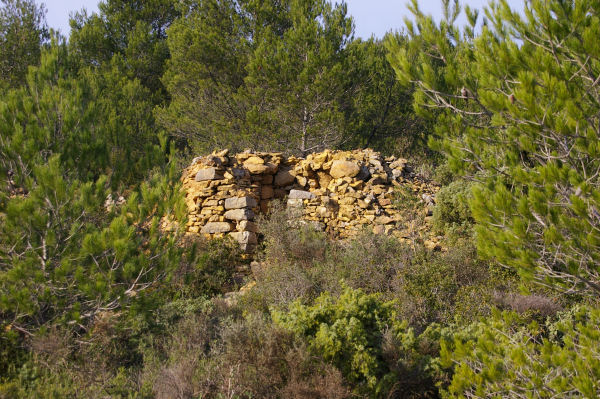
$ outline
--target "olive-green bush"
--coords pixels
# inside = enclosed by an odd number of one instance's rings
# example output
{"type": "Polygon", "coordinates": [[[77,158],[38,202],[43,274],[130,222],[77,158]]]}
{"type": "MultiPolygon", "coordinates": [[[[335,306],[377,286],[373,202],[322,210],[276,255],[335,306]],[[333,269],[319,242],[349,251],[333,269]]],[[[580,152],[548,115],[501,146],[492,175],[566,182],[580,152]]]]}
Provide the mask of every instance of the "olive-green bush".
{"type": "Polygon", "coordinates": [[[472,183],[462,180],[457,180],[442,188],[436,195],[436,204],[433,214],[434,228],[441,232],[467,232],[473,224],[473,220],[469,203],[471,196],[472,183]]]}

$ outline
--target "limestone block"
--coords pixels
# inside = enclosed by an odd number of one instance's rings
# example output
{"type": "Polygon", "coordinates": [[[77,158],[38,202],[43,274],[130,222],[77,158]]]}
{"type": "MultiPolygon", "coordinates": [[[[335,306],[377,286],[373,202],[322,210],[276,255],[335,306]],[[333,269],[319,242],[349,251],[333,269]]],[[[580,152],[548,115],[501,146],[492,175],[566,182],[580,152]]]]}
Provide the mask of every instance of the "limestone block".
{"type": "Polygon", "coordinates": [[[250,231],[242,231],[240,232],[233,232],[229,234],[230,236],[240,244],[257,244],[257,237],[255,233],[250,231]]]}
{"type": "Polygon", "coordinates": [[[263,164],[249,163],[250,164],[244,163],[244,165],[248,170],[251,174],[262,174],[269,170],[269,166],[263,164]]]}
{"type": "Polygon", "coordinates": [[[214,199],[209,199],[211,198],[207,199],[202,203],[203,208],[204,207],[214,207],[219,205],[219,201],[214,199]]]}
{"type": "Polygon", "coordinates": [[[246,166],[248,164],[264,164],[265,162],[263,158],[256,156],[251,156],[244,161],[244,166],[246,166]]]}
{"type": "Polygon", "coordinates": [[[333,178],[328,173],[319,171],[318,173],[317,171],[318,179],[318,180],[320,187],[324,189],[328,187],[329,184],[333,178]]]}
{"type": "Polygon", "coordinates": [[[287,206],[290,207],[302,207],[303,205],[303,201],[302,199],[288,198],[287,202],[287,206]]]}
{"type": "Polygon", "coordinates": [[[241,221],[242,220],[250,220],[254,218],[254,214],[252,210],[248,209],[244,209],[240,208],[242,209],[232,209],[225,212],[224,217],[229,220],[241,221]]]}
{"type": "Polygon", "coordinates": [[[400,170],[404,169],[405,165],[407,164],[407,160],[402,158],[400,158],[391,163],[390,163],[389,167],[392,169],[400,169],[400,170]]]}
{"type": "Polygon", "coordinates": [[[393,219],[387,216],[381,216],[376,219],[376,223],[383,225],[391,223],[395,222],[394,221],[393,219]]]}
{"type": "Polygon", "coordinates": [[[301,187],[305,187],[307,183],[308,179],[306,177],[299,175],[297,175],[296,178],[296,180],[301,187]]]}
{"type": "Polygon", "coordinates": [[[392,204],[392,203],[391,199],[384,198],[379,200],[379,204],[382,206],[388,206],[392,204]]]}
{"type": "Polygon", "coordinates": [[[229,198],[225,199],[225,209],[233,209],[248,208],[252,208],[257,206],[257,201],[253,197],[247,196],[242,197],[237,197],[229,198]]]}
{"type": "Polygon", "coordinates": [[[373,233],[378,235],[383,234],[385,234],[385,226],[383,225],[377,225],[373,227],[373,233]]]}
{"type": "Polygon", "coordinates": [[[257,232],[258,230],[256,223],[246,220],[241,220],[237,225],[236,229],[241,232],[242,231],[244,231],[257,232]]]}
{"type": "Polygon", "coordinates": [[[219,180],[223,179],[223,176],[220,171],[213,167],[213,168],[202,169],[198,171],[195,177],[195,181],[199,182],[209,180],[219,180]]]}
{"type": "Polygon", "coordinates": [[[211,222],[203,226],[200,232],[204,234],[214,234],[230,232],[232,230],[232,226],[230,223],[224,222],[211,222]]]}
{"type": "Polygon", "coordinates": [[[315,194],[312,193],[308,191],[301,190],[297,190],[293,189],[294,190],[291,190],[288,196],[289,199],[311,199],[316,198],[315,194]]]}

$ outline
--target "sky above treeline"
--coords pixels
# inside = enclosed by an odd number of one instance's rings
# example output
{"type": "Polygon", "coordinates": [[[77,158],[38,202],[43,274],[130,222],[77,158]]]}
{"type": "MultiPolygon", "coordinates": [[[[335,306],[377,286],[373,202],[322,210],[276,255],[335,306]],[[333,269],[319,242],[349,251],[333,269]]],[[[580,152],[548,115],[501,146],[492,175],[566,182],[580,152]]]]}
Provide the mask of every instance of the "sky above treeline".
{"type": "MultiPolygon", "coordinates": [[[[356,28],[355,35],[364,39],[374,36],[380,38],[388,31],[402,30],[404,26],[404,17],[412,17],[406,6],[407,0],[345,0],[348,5],[349,14],[353,16],[356,28]]],[[[97,11],[98,0],[44,0],[48,12],[47,17],[49,25],[67,35],[70,30],[68,21],[70,13],[85,8],[90,13],[97,11]]],[[[432,14],[437,20],[442,16],[440,0],[419,0],[420,7],[426,14],[432,14]]],[[[461,4],[480,9],[487,4],[489,0],[462,0],[461,4]]],[[[515,9],[523,9],[523,0],[508,0],[515,9]]],[[[464,17],[460,21],[464,22],[464,17]]]]}

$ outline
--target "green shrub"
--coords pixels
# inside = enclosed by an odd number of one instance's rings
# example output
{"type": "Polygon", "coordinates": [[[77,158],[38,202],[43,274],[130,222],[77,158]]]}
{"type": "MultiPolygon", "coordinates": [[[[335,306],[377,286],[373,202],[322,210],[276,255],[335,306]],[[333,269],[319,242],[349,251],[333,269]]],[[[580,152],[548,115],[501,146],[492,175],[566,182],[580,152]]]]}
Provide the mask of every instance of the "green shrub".
{"type": "Polygon", "coordinates": [[[470,322],[480,316],[488,313],[492,303],[492,293],[498,286],[514,284],[503,276],[496,276],[490,265],[478,259],[476,250],[473,244],[466,240],[458,240],[445,252],[431,252],[424,249],[416,250],[395,277],[395,295],[399,298],[398,305],[402,317],[410,322],[412,326],[424,328],[432,322],[451,323],[457,320],[470,322]]]}
{"type": "Polygon", "coordinates": [[[186,249],[178,267],[174,273],[174,278],[170,285],[170,289],[175,290],[174,296],[193,297],[210,296],[224,293],[235,289],[233,277],[237,267],[244,262],[239,244],[230,238],[218,239],[204,239],[200,237],[187,237],[182,246],[186,249]]]}
{"type": "Polygon", "coordinates": [[[270,211],[267,217],[261,216],[258,221],[259,233],[263,236],[264,250],[263,257],[269,262],[273,263],[292,262],[301,265],[309,265],[314,262],[325,259],[329,242],[325,233],[317,230],[314,225],[297,220],[296,210],[292,208],[287,208],[280,201],[272,201],[270,207],[270,211]]]}
{"type": "Polygon", "coordinates": [[[434,228],[441,232],[464,232],[469,230],[473,223],[473,219],[470,208],[469,202],[472,195],[471,192],[472,184],[463,180],[457,180],[442,188],[436,195],[436,204],[433,214],[434,228]]]}
{"type": "Polygon", "coordinates": [[[384,360],[385,342],[396,342],[396,349],[406,356],[401,356],[400,361],[406,360],[413,347],[415,340],[412,330],[404,323],[397,322],[392,303],[380,301],[378,294],[366,294],[361,290],[346,288],[341,296],[336,301],[329,294],[323,294],[316,299],[314,305],[306,306],[298,302],[292,303],[289,312],[272,311],[272,316],[275,323],[291,331],[307,340],[312,351],[340,369],[345,378],[356,386],[359,392],[366,393],[373,397],[385,396],[384,393],[390,390],[396,376],[393,372],[395,365],[391,366],[384,360]],[[393,337],[386,341],[386,336],[393,337]]]}
{"type": "Polygon", "coordinates": [[[441,356],[442,364],[446,367],[454,367],[454,372],[448,391],[450,397],[486,397],[503,398],[526,397],[544,398],[557,397],[579,397],[596,398],[600,393],[600,351],[598,345],[600,338],[600,308],[579,307],[564,314],[558,320],[545,325],[534,322],[527,323],[526,319],[513,312],[496,313],[493,317],[469,327],[461,333],[456,334],[452,341],[442,341],[441,356]]]}
{"type": "Polygon", "coordinates": [[[349,397],[349,391],[339,371],[308,352],[305,344],[294,337],[290,332],[272,324],[263,314],[249,313],[243,316],[234,308],[225,306],[222,301],[216,299],[198,306],[181,302],[172,309],[166,310],[161,318],[173,319],[173,309],[177,314],[183,311],[186,315],[173,325],[166,339],[150,342],[145,351],[144,368],[141,373],[139,384],[142,388],[151,392],[153,398],[196,397],[275,398],[280,397],[338,399],[349,397]]]}

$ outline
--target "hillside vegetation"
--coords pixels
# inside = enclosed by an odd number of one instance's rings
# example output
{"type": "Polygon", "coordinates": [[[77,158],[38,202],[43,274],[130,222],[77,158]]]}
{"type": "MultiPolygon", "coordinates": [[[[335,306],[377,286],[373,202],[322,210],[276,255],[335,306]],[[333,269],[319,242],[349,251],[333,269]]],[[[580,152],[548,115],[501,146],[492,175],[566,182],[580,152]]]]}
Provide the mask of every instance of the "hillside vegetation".
{"type": "MultiPolygon", "coordinates": [[[[101,0],[98,13],[73,13],[69,39],[47,27],[45,6],[32,0],[0,0],[0,398],[515,398],[600,398],[600,0],[529,0],[518,13],[504,0],[490,1],[484,11],[463,7],[456,1],[442,0],[444,15],[440,22],[420,12],[418,0],[409,3],[413,18],[398,22],[399,32],[365,40],[354,37],[354,24],[345,4],[320,0],[101,0]],[[223,210],[215,201],[208,217],[189,213],[190,199],[181,185],[192,180],[184,170],[194,158],[224,148],[246,154],[270,153],[259,162],[261,171],[276,157],[296,160],[281,166],[310,165],[316,152],[375,154],[355,162],[349,183],[328,177],[323,164],[296,173],[297,184],[319,190],[323,197],[354,185],[378,191],[375,172],[359,180],[360,165],[377,169],[376,161],[406,158],[412,181],[422,182],[428,196],[399,184],[377,194],[381,211],[390,215],[378,229],[358,227],[351,215],[335,221],[335,235],[294,220],[293,209],[273,200],[254,226],[251,256],[229,237],[209,239],[196,233],[223,210]],[[393,234],[391,223],[407,227],[416,234],[393,234]],[[468,18],[464,27],[455,22],[462,11],[468,18]],[[338,231],[348,224],[353,234],[338,231]]],[[[316,194],[307,215],[331,222],[331,216],[319,215],[316,194]]],[[[387,166],[394,181],[402,178],[403,168],[387,166]]],[[[352,198],[352,212],[361,212],[361,198],[352,198]]],[[[257,189],[274,185],[263,179],[257,189]]]]}

